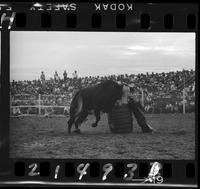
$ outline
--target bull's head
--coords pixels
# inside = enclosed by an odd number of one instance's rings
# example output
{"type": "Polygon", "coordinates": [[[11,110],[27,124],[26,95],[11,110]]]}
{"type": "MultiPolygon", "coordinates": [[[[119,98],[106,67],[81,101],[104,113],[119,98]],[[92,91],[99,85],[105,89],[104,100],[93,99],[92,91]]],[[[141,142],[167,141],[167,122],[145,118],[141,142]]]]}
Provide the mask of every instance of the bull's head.
{"type": "Polygon", "coordinates": [[[121,97],[117,102],[117,104],[127,104],[128,102],[128,97],[129,97],[131,92],[131,88],[125,83],[120,83],[122,82],[118,83],[120,82],[117,83],[121,86],[121,92],[122,90],[121,97]]]}

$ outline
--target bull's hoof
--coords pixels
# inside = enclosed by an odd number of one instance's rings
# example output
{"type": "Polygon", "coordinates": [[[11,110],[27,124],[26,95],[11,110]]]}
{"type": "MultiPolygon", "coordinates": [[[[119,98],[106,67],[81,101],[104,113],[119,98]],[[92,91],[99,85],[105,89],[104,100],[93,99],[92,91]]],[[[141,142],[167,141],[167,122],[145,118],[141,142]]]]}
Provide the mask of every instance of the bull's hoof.
{"type": "Polygon", "coordinates": [[[77,130],[73,131],[73,133],[80,134],[81,132],[81,130],[79,129],[75,129],[77,130]]]}
{"type": "Polygon", "coordinates": [[[152,133],[156,132],[156,130],[152,128],[152,127],[148,125],[148,127],[146,128],[142,128],[142,132],[145,133],[152,133]]]}
{"type": "Polygon", "coordinates": [[[96,127],[97,125],[98,124],[94,123],[93,122],[92,127],[96,127]]]}
{"type": "Polygon", "coordinates": [[[86,118],[83,120],[84,122],[88,120],[88,118],[86,118]]]}
{"type": "Polygon", "coordinates": [[[153,129],[148,129],[147,131],[146,129],[141,131],[144,133],[153,133],[157,131],[153,129]]]}

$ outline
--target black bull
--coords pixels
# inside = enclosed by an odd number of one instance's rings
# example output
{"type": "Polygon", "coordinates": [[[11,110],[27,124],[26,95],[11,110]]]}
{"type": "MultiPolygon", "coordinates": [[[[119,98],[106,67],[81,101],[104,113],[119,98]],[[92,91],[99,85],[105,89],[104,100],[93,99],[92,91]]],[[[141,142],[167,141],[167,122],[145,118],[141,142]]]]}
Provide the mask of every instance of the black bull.
{"type": "MultiPolygon", "coordinates": [[[[92,127],[96,127],[100,119],[100,112],[108,113],[111,112],[111,111],[115,104],[117,100],[121,99],[122,96],[124,91],[123,90],[123,85],[119,85],[119,84],[111,80],[106,80],[94,86],[85,88],[78,91],[73,98],[70,107],[70,118],[68,122],[68,133],[71,133],[71,128],[74,122],[76,130],[79,131],[78,127],[87,117],[89,113],[93,110],[96,117],[96,122],[92,124],[92,127]]],[[[153,130],[146,122],[146,120],[143,114],[141,106],[136,102],[133,100],[129,100],[128,104],[134,115],[143,132],[152,132],[153,130]]]]}

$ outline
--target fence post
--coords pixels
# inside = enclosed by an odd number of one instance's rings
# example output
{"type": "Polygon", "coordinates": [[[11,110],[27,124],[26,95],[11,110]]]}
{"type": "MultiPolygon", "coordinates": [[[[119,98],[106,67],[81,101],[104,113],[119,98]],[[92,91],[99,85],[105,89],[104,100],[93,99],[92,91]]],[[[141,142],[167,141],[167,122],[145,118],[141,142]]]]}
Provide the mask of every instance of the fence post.
{"type": "Polygon", "coordinates": [[[183,90],[183,114],[187,113],[185,111],[185,105],[186,101],[185,96],[185,87],[183,90]]]}
{"type": "Polygon", "coordinates": [[[38,111],[39,115],[41,115],[41,94],[39,94],[38,105],[39,109],[39,113],[38,111]]]}
{"type": "Polygon", "coordinates": [[[11,116],[13,111],[12,110],[12,98],[11,93],[9,93],[10,97],[10,114],[11,116]]]}
{"type": "Polygon", "coordinates": [[[144,108],[144,92],[142,88],[141,90],[141,96],[142,94],[141,99],[141,103],[144,108]]]}

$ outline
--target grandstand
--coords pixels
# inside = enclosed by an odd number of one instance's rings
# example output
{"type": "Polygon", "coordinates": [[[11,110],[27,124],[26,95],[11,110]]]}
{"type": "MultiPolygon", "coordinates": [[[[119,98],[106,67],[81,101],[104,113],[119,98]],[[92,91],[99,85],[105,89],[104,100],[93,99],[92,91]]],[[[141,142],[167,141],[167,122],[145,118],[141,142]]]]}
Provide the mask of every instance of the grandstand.
{"type": "Polygon", "coordinates": [[[123,82],[128,84],[134,86],[135,91],[132,95],[134,99],[140,101],[147,113],[173,113],[177,112],[188,113],[195,111],[195,70],[181,70],[183,71],[155,73],[143,73],[135,75],[134,74],[128,75],[129,74],[103,76],[71,78],[65,78],[57,80],[50,79],[43,82],[41,80],[25,81],[12,81],[10,84],[10,88],[11,116],[30,115],[56,115],[63,116],[69,113],[69,107],[74,91],[89,86],[94,85],[104,80],[109,79],[119,82],[123,82]]]}

